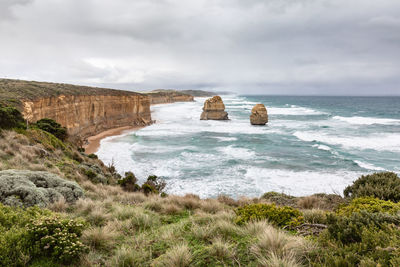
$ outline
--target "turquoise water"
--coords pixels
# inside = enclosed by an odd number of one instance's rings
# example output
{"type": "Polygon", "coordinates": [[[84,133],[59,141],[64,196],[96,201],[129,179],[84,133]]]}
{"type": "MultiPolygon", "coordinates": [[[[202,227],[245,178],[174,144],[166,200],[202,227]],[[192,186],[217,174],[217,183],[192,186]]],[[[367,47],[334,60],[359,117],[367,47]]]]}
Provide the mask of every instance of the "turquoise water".
{"type": "Polygon", "coordinates": [[[141,182],[151,173],[160,176],[168,182],[168,192],[176,194],[195,193],[203,197],[214,197],[220,194],[225,194],[235,197],[244,196],[258,196],[267,191],[283,192],[298,196],[321,192],[342,192],[343,188],[362,174],[386,170],[400,172],[400,97],[323,97],[257,96],[222,96],[231,121],[203,121],[199,120],[205,98],[197,98],[196,102],[167,104],[152,107],[152,117],[157,120],[156,124],[122,136],[108,138],[103,140],[98,154],[107,164],[113,160],[119,172],[133,171],[141,182]],[[265,126],[252,126],[249,122],[250,109],[257,103],[262,103],[266,105],[269,115],[269,123],[265,126]]]}

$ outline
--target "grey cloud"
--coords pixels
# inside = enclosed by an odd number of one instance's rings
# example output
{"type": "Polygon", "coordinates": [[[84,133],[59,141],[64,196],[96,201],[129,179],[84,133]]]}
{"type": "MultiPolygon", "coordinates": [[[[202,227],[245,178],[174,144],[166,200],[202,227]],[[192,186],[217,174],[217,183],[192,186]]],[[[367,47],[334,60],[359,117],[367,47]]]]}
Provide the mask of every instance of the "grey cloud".
{"type": "Polygon", "coordinates": [[[296,94],[400,94],[400,21],[397,17],[400,12],[400,2],[396,0],[247,0],[203,0],[189,1],[167,0],[116,0],[112,1],[80,0],[57,1],[45,0],[1,1],[3,17],[14,18],[0,23],[0,34],[2,38],[0,45],[0,76],[99,85],[136,90],[159,88],[198,88],[236,91],[240,93],[296,94]]]}

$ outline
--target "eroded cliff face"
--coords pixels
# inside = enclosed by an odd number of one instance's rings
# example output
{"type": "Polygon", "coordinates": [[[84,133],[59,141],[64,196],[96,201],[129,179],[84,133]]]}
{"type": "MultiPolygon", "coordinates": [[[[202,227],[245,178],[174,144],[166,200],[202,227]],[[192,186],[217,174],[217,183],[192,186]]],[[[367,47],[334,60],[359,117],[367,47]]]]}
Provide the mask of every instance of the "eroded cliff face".
{"type": "Polygon", "coordinates": [[[127,126],[144,125],[152,124],[150,109],[150,96],[139,94],[128,94],[126,95],[63,95],[33,100],[23,100],[23,116],[31,122],[35,122],[43,118],[49,118],[53,119],[68,129],[69,135],[77,136],[83,139],[109,129],[127,126]]]}
{"type": "Polygon", "coordinates": [[[149,93],[150,101],[151,104],[161,104],[179,102],[189,102],[194,101],[194,97],[191,95],[182,94],[168,93],[149,93]]]}

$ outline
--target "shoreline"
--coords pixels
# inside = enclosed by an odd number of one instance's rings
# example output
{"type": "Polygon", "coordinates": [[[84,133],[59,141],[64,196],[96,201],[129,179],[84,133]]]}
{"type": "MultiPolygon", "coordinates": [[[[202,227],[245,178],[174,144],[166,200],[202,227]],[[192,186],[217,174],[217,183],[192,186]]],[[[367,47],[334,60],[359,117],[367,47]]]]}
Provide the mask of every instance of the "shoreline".
{"type": "Polygon", "coordinates": [[[98,151],[100,147],[101,140],[108,137],[121,135],[128,132],[135,130],[138,130],[143,128],[147,126],[123,126],[125,127],[120,127],[107,130],[100,133],[94,136],[89,136],[91,137],[87,138],[88,143],[83,146],[84,149],[86,154],[90,154],[98,152],[98,151]]]}

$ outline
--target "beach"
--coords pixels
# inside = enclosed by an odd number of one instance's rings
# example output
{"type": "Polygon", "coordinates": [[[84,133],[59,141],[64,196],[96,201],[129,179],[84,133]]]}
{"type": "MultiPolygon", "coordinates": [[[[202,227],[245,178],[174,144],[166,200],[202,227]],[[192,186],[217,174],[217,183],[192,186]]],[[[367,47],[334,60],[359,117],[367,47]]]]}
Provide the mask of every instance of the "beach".
{"type": "Polygon", "coordinates": [[[108,130],[104,131],[97,135],[89,137],[87,140],[88,140],[88,144],[84,145],[85,153],[88,154],[96,153],[99,149],[101,140],[108,137],[121,135],[127,132],[128,132],[141,129],[142,128],[146,126],[124,126],[126,127],[121,127],[108,130]]]}

